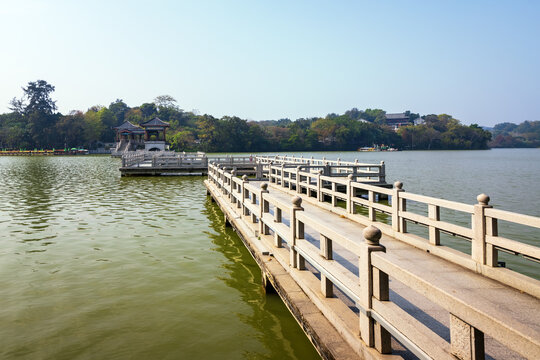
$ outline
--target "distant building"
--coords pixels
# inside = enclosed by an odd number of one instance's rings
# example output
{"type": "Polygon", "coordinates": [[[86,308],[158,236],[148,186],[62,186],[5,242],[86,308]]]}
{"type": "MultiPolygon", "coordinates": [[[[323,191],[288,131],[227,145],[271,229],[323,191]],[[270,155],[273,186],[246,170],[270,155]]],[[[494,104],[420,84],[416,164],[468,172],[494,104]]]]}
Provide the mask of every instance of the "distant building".
{"type": "Polygon", "coordinates": [[[143,137],[145,133],[144,129],[137,126],[126,120],[124,123],[117,127],[112,128],[116,131],[116,146],[115,151],[118,152],[130,151],[134,151],[140,148],[144,147],[144,142],[143,137]]]}
{"type": "Polygon", "coordinates": [[[169,126],[169,123],[164,122],[157,117],[153,119],[142,123],[138,126],[126,121],[118,127],[113,128],[116,132],[116,147],[113,154],[120,154],[127,151],[134,151],[138,149],[144,149],[150,151],[161,151],[169,149],[166,143],[166,130],[169,126]]]}
{"type": "Polygon", "coordinates": [[[145,150],[152,151],[162,151],[167,150],[166,137],[166,130],[171,124],[167,123],[156,117],[154,119],[141,123],[140,126],[144,128],[145,140],[144,142],[145,146],[145,150]]]}
{"type": "Polygon", "coordinates": [[[392,114],[387,114],[385,115],[386,119],[386,124],[390,127],[395,131],[396,131],[401,127],[410,125],[411,123],[409,116],[404,113],[394,113],[392,114]]]}

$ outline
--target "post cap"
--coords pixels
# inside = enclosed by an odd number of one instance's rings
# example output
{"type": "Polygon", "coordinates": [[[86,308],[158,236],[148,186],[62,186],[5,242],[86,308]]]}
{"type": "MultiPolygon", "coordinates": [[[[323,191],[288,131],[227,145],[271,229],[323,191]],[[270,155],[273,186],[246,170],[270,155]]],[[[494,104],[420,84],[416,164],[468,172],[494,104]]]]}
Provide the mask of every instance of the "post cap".
{"type": "Polygon", "coordinates": [[[480,205],[488,205],[489,201],[490,201],[490,197],[487,195],[483,193],[477,196],[477,200],[480,205]]]}
{"type": "Polygon", "coordinates": [[[223,167],[223,171],[227,171],[229,169],[227,167],[223,167]]]}
{"type": "Polygon", "coordinates": [[[242,178],[243,181],[248,181],[248,176],[247,175],[243,175],[242,178]]]}
{"type": "Polygon", "coordinates": [[[318,174],[322,174],[323,172],[322,168],[321,170],[320,168],[318,171],[318,174]]]}
{"type": "Polygon", "coordinates": [[[296,169],[296,170],[300,171],[301,170],[301,166],[297,166],[296,169]]]}
{"type": "Polygon", "coordinates": [[[402,189],[403,185],[403,183],[399,181],[396,181],[394,184],[394,188],[398,189],[402,189]]]}
{"type": "Polygon", "coordinates": [[[382,232],[376,227],[372,225],[370,225],[363,230],[363,234],[364,238],[368,244],[373,245],[378,245],[381,237],[382,236],[382,232]]]}
{"type": "Polygon", "coordinates": [[[260,188],[264,191],[266,191],[268,187],[268,184],[266,183],[261,183],[260,188]]]}
{"type": "Polygon", "coordinates": [[[232,175],[235,176],[237,172],[236,173],[236,169],[233,169],[231,172],[232,175]]]}
{"type": "Polygon", "coordinates": [[[348,179],[352,181],[354,177],[353,174],[349,174],[347,177],[348,179]]]}
{"type": "Polygon", "coordinates": [[[296,196],[292,198],[292,204],[293,204],[295,208],[299,208],[301,207],[302,199],[301,197],[297,196],[296,196]]]}

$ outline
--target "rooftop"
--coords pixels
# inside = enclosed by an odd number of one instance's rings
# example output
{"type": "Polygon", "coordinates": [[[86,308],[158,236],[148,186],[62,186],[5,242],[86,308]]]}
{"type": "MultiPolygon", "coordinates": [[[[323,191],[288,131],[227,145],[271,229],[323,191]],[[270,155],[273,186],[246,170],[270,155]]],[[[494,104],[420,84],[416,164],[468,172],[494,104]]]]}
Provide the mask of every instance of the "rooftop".
{"type": "Polygon", "coordinates": [[[163,127],[168,127],[171,125],[168,123],[163,121],[157,117],[153,119],[142,123],[139,125],[142,127],[158,126],[163,127]]]}

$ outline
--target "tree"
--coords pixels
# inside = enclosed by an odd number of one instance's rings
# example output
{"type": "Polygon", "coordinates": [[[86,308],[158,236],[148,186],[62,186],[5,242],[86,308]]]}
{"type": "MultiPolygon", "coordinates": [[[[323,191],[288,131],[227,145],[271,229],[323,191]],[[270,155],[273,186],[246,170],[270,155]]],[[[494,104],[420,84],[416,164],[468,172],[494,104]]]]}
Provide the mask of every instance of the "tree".
{"type": "Polygon", "coordinates": [[[125,114],[130,110],[129,106],[125,103],[124,103],[122,99],[116,99],[116,101],[112,102],[109,106],[109,110],[113,113],[116,118],[116,122],[115,126],[122,124],[124,122],[125,114]]]}
{"type": "Polygon", "coordinates": [[[22,87],[24,94],[21,99],[12,98],[10,109],[22,115],[27,115],[33,112],[41,113],[47,115],[52,115],[57,109],[56,102],[51,99],[50,94],[56,90],[54,86],[49,84],[44,80],[38,80],[34,82],[29,82],[26,88],[22,87]]]}
{"type": "Polygon", "coordinates": [[[44,80],[38,80],[34,82],[29,82],[26,88],[22,87],[24,94],[21,99],[12,98],[10,109],[22,116],[26,123],[26,130],[29,136],[31,142],[30,146],[41,147],[46,147],[52,143],[54,136],[53,131],[54,125],[58,117],[55,113],[57,109],[56,102],[52,100],[50,94],[55,90],[54,86],[49,84],[44,80]]]}
{"type": "Polygon", "coordinates": [[[378,109],[370,109],[368,108],[363,112],[362,119],[379,124],[386,124],[386,113],[384,110],[378,109]]]}
{"type": "Polygon", "coordinates": [[[102,123],[101,118],[99,112],[88,110],[84,115],[84,138],[86,142],[90,148],[94,147],[97,141],[99,141],[103,133],[106,129],[105,125],[102,123]]]}
{"type": "Polygon", "coordinates": [[[171,141],[171,145],[173,149],[179,151],[194,150],[195,141],[195,137],[192,131],[188,130],[184,130],[177,133],[172,136],[171,141]]]}
{"type": "Polygon", "coordinates": [[[144,103],[138,108],[140,109],[145,120],[148,120],[156,116],[158,111],[157,110],[156,104],[152,103],[144,103]]]}
{"type": "Polygon", "coordinates": [[[85,119],[83,113],[79,111],[75,111],[66,116],[63,116],[56,124],[56,128],[57,136],[63,146],[68,148],[75,147],[82,145],[85,139],[84,135],[85,131],[85,119]]]}
{"type": "Polygon", "coordinates": [[[158,108],[160,110],[164,108],[173,108],[177,110],[179,110],[177,105],[176,104],[177,101],[172,96],[168,95],[159,95],[161,96],[157,96],[154,100],[154,102],[158,108]]]}

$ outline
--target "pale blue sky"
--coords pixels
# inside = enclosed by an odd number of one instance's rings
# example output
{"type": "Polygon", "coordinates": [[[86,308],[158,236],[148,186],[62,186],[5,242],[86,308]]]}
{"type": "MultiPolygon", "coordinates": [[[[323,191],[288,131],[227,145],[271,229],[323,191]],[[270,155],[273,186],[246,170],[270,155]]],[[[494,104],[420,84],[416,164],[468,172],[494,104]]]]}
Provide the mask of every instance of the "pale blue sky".
{"type": "Polygon", "coordinates": [[[351,108],[381,108],[389,112],[450,113],[466,124],[475,123],[488,126],[505,121],[540,120],[540,1],[316,1],[203,1],[56,1],[0,0],[0,112],[6,112],[10,98],[22,95],[21,86],[42,78],[57,87],[53,97],[62,113],[75,109],[85,110],[95,104],[108,105],[118,97],[133,107],[164,94],[173,95],[185,111],[195,109],[215,116],[234,115],[253,120],[323,116],[332,112],[341,113],[351,108]]]}

